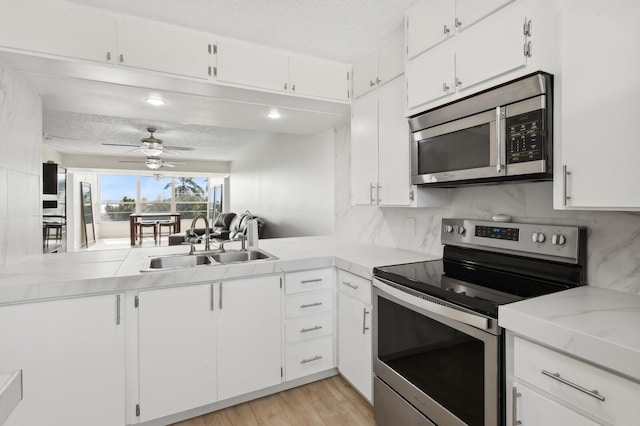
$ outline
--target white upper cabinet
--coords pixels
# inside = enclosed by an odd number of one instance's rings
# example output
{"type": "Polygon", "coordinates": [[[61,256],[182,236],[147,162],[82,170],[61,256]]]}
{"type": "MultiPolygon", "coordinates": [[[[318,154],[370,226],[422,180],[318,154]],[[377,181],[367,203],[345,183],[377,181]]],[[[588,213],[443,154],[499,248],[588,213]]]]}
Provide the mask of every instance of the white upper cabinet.
{"type": "Polygon", "coordinates": [[[217,69],[216,76],[217,81],[282,92],[288,92],[288,56],[286,52],[247,42],[224,38],[219,38],[217,42],[216,65],[217,69]]]}
{"type": "Polygon", "coordinates": [[[453,36],[455,32],[455,0],[421,0],[412,7],[406,14],[407,24],[407,56],[410,59],[441,42],[453,36]]]}
{"type": "Polygon", "coordinates": [[[209,52],[211,41],[209,34],[193,31],[183,28],[147,20],[130,17],[122,17],[118,23],[118,65],[173,74],[184,76],[207,79],[209,70],[211,56],[209,52]]]}
{"type": "Polygon", "coordinates": [[[289,73],[290,91],[295,94],[325,98],[347,100],[350,98],[349,93],[349,67],[345,64],[311,57],[298,55],[294,56],[289,56],[289,73]]]}
{"type": "Polygon", "coordinates": [[[351,176],[352,180],[351,191],[352,203],[356,205],[368,205],[375,204],[376,199],[373,193],[377,190],[378,170],[378,95],[376,91],[353,101],[352,108],[351,133],[351,176]]]}
{"type": "Polygon", "coordinates": [[[390,81],[404,72],[404,34],[402,30],[397,32],[386,38],[375,51],[372,52],[353,65],[353,97],[356,98],[390,81]]]}
{"type": "Polygon", "coordinates": [[[442,44],[408,62],[407,66],[406,75],[408,90],[407,104],[410,109],[431,101],[453,94],[456,90],[455,85],[455,54],[450,45],[442,44]]]}
{"type": "Polygon", "coordinates": [[[640,92],[640,51],[637,46],[640,35],[640,2],[623,2],[577,1],[558,2],[556,13],[554,55],[556,61],[554,138],[555,148],[554,171],[554,208],[562,209],[640,210],[640,190],[638,192],[640,147],[635,126],[640,114],[638,99],[640,92]]]}
{"type": "Polygon", "coordinates": [[[0,0],[0,46],[33,52],[53,55],[62,57],[109,63],[115,63],[117,44],[115,15],[100,10],[64,2],[48,0],[0,0]]]}
{"type": "Polygon", "coordinates": [[[456,17],[455,26],[459,32],[464,30],[470,27],[477,22],[514,0],[484,0],[480,1],[476,0],[455,0],[455,13],[456,17]]]}

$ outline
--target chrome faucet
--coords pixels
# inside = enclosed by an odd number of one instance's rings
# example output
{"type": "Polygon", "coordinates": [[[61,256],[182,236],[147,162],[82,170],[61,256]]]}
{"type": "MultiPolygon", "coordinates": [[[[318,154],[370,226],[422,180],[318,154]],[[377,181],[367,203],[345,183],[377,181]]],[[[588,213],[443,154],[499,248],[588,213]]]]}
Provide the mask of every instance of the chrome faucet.
{"type": "Polygon", "coordinates": [[[241,240],[241,249],[242,251],[246,251],[246,237],[244,234],[240,234],[237,238],[226,240],[220,243],[219,248],[220,250],[224,251],[224,247],[225,243],[233,242],[241,240]]]}
{"type": "MultiPolygon", "coordinates": [[[[197,220],[201,218],[204,219],[205,223],[205,250],[210,250],[210,237],[209,222],[205,214],[201,213],[197,215],[196,215],[193,220],[191,224],[190,231],[194,231],[197,220]]],[[[195,246],[192,245],[190,252],[192,255],[195,250],[195,246]]]]}

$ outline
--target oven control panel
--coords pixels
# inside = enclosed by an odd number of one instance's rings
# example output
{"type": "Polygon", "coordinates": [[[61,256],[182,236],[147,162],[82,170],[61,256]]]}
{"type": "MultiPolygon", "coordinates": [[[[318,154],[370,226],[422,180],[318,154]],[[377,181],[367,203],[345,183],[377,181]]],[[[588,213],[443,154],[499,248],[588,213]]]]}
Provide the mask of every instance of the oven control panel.
{"type": "Polygon", "coordinates": [[[441,242],[446,245],[452,245],[489,250],[505,253],[521,254],[536,257],[570,263],[575,263],[582,257],[586,256],[586,228],[577,226],[547,225],[524,223],[511,223],[457,219],[443,219],[442,225],[441,242]]]}

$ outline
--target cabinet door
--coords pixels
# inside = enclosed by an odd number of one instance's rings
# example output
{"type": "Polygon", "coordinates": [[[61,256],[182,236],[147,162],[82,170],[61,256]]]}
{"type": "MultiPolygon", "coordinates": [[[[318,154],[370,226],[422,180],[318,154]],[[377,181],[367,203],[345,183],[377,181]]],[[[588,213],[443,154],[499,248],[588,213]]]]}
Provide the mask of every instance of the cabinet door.
{"type": "Polygon", "coordinates": [[[527,66],[527,58],[524,53],[524,47],[527,40],[523,30],[523,25],[527,19],[534,19],[527,14],[529,2],[519,1],[505,8],[476,24],[472,30],[462,32],[457,36],[456,45],[456,76],[461,89],[465,89],[511,71],[527,66]]]}
{"type": "Polygon", "coordinates": [[[555,132],[556,154],[561,154],[555,161],[555,208],[587,208],[611,210],[640,208],[640,192],[636,187],[640,176],[637,160],[640,156],[640,146],[637,142],[635,123],[640,112],[636,97],[640,92],[640,76],[637,71],[640,64],[640,52],[636,43],[640,38],[640,25],[619,25],[621,21],[635,22],[640,19],[640,2],[603,2],[591,0],[587,2],[575,1],[561,2],[559,11],[555,14],[557,21],[554,54],[559,66],[555,81],[555,132]],[[566,165],[570,175],[566,176],[567,187],[563,189],[562,165],[566,165]],[[612,24],[617,29],[611,33],[612,24]],[[565,192],[569,199],[563,199],[565,192]]]}
{"type": "Polygon", "coordinates": [[[221,400],[244,394],[281,383],[282,347],[281,289],[279,276],[270,276],[266,277],[242,279],[221,283],[219,296],[218,359],[218,395],[221,400]]]}
{"type": "Polygon", "coordinates": [[[162,72],[184,76],[207,79],[210,62],[209,46],[212,42],[207,34],[169,25],[147,20],[130,17],[126,17],[118,22],[118,63],[124,66],[162,72]]]}
{"type": "Polygon", "coordinates": [[[417,107],[450,95],[455,93],[455,57],[453,49],[450,44],[443,44],[424,53],[408,62],[406,75],[408,96],[407,99],[407,106],[409,109],[417,107]]]}
{"type": "Polygon", "coordinates": [[[455,0],[457,24],[458,31],[463,31],[482,19],[514,0],[485,0],[481,1],[473,0],[455,0]]]}
{"type": "Polygon", "coordinates": [[[379,187],[378,198],[378,204],[385,205],[409,205],[410,179],[410,151],[409,128],[404,113],[405,98],[404,79],[398,78],[378,89],[378,116],[379,124],[378,147],[378,183],[379,187]]]}
{"type": "Polygon", "coordinates": [[[291,92],[296,94],[341,100],[349,100],[349,80],[348,78],[349,68],[346,64],[314,58],[306,56],[289,56],[289,79],[291,92]]]}
{"type": "Polygon", "coordinates": [[[385,84],[404,73],[405,63],[404,31],[397,31],[383,41],[379,47],[377,56],[378,60],[378,70],[377,74],[378,80],[378,85],[385,84]]]}
{"type": "Polygon", "coordinates": [[[377,60],[377,52],[374,51],[354,64],[353,67],[353,97],[356,98],[378,87],[376,81],[378,77],[377,60]]]}
{"type": "Polygon", "coordinates": [[[116,53],[116,23],[114,15],[104,11],[61,1],[41,0],[0,0],[0,46],[65,57],[94,61],[115,63],[116,53]]]}
{"type": "Polygon", "coordinates": [[[288,68],[288,56],[285,52],[259,45],[231,39],[219,39],[217,43],[217,81],[283,92],[287,91],[289,87],[288,68]]]}
{"type": "Polygon", "coordinates": [[[140,421],[145,421],[209,404],[217,401],[216,372],[216,316],[218,311],[213,309],[214,284],[204,284],[163,289],[143,291],[139,294],[139,393],[141,412],[140,421]]]}
{"type": "Polygon", "coordinates": [[[371,326],[371,307],[339,291],[338,312],[338,367],[340,372],[368,401],[372,402],[372,349],[371,326]]]}
{"type": "Polygon", "coordinates": [[[412,7],[407,13],[407,36],[408,58],[410,59],[452,36],[455,32],[454,21],[454,17],[455,9],[454,0],[421,0],[412,7]]]}
{"type": "Polygon", "coordinates": [[[353,101],[352,106],[351,137],[351,174],[352,180],[351,191],[352,203],[368,205],[375,203],[375,192],[378,179],[378,93],[374,91],[353,101]]]}
{"type": "Polygon", "coordinates": [[[2,346],[0,353],[0,371],[23,370],[23,399],[4,425],[120,425],[125,424],[125,340],[123,295],[105,295],[0,307],[0,339],[2,346]]]}
{"type": "Polygon", "coordinates": [[[552,425],[575,426],[595,426],[599,424],[594,422],[569,408],[547,398],[523,385],[516,382],[514,387],[519,394],[515,405],[516,411],[514,418],[523,425],[552,425]]]}

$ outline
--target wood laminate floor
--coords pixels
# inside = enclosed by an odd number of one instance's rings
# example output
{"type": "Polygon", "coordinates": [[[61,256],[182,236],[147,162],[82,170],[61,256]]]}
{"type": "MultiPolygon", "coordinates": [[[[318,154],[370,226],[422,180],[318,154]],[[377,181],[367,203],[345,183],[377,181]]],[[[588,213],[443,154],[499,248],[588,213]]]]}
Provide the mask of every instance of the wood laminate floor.
{"type": "Polygon", "coordinates": [[[214,426],[261,425],[278,426],[325,425],[329,426],[338,425],[358,426],[363,425],[375,425],[371,405],[339,375],[330,378],[295,388],[178,423],[173,426],[214,426]]]}

